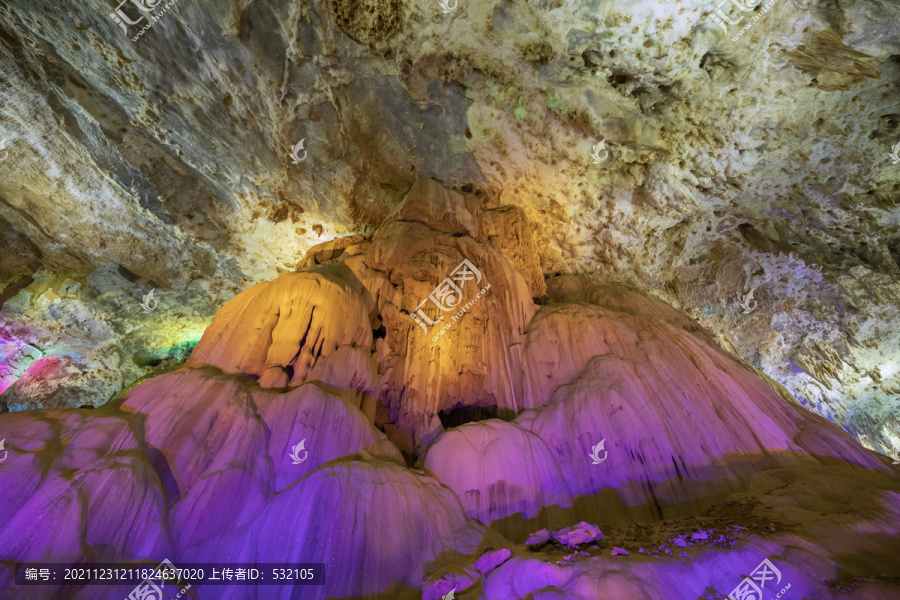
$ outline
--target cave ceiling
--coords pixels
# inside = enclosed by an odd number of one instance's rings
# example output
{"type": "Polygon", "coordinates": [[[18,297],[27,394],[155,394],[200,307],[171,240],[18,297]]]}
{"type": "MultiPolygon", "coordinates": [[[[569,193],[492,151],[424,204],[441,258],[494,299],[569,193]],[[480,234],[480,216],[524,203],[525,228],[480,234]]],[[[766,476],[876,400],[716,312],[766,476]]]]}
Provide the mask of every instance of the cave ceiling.
{"type": "Polygon", "coordinates": [[[744,13],[734,2],[718,6],[733,24],[717,24],[714,0],[615,2],[560,0],[422,1],[335,0],[328,2],[189,0],[130,2],[9,0],[0,9],[0,328],[5,368],[0,410],[102,404],[129,385],[183,360],[222,304],[247,287],[294,270],[310,247],[337,237],[370,233],[391,214],[417,179],[433,178],[492,207],[515,205],[525,212],[542,274],[586,274],[658,297],[692,317],[726,350],[781,383],[807,407],[844,427],[868,447],[886,452],[900,440],[900,158],[900,59],[900,2],[767,0],[744,13]],[[114,19],[117,9],[137,24],[114,19]]]}

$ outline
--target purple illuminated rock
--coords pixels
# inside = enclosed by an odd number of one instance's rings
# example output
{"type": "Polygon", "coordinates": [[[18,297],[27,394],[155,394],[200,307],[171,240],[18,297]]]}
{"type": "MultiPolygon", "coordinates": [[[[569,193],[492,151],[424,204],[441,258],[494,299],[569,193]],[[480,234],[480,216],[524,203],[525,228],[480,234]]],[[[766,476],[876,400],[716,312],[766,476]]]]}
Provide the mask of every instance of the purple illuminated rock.
{"type": "Polygon", "coordinates": [[[553,539],[562,545],[573,548],[579,545],[596,541],[605,538],[598,526],[591,524],[582,521],[574,526],[568,527],[552,533],[553,539]]]}
{"type": "Polygon", "coordinates": [[[550,531],[546,529],[542,529],[534,533],[529,536],[526,542],[526,545],[536,545],[534,546],[540,545],[549,541],[552,539],[552,535],[550,531]]]}
{"type": "Polygon", "coordinates": [[[465,572],[459,573],[452,572],[444,575],[432,583],[427,585],[422,595],[422,600],[441,600],[452,592],[458,593],[473,585],[481,579],[481,573],[471,569],[465,569],[465,572]]]}
{"type": "Polygon", "coordinates": [[[199,370],[183,370],[155,378],[132,390],[121,408],[145,418],[146,440],[164,477],[172,508],[172,520],[179,525],[175,532],[179,545],[192,547],[227,527],[238,527],[254,519],[275,492],[266,458],[267,436],[251,400],[251,391],[234,379],[209,375],[199,370]],[[240,493],[243,502],[226,504],[207,515],[209,498],[231,497],[240,493]]]}
{"type": "Polygon", "coordinates": [[[465,425],[445,432],[434,442],[425,455],[424,467],[432,472],[460,498],[468,514],[486,523],[520,512],[527,518],[535,516],[541,507],[551,505],[570,506],[572,498],[551,451],[541,439],[515,424],[493,419],[465,425]]]}
{"type": "Polygon", "coordinates": [[[629,552],[627,550],[617,547],[613,546],[613,547],[611,551],[611,556],[622,555],[629,555],[629,552]]]}
{"type": "Polygon", "coordinates": [[[463,568],[459,572],[455,571],[445,573],[438,578],[427,584],[422,595],[422,600],[440,600],[453,591],[460,592],[480,581],[481,577],[481,573],[473,568],[463,568]]]}
{"type": "MultiPolygon", "coordinates": [[[[23,412],[0,417],[0,435],[15,435],[17,441],[0,475],[21,498],[13,496],[0,530],[10,541],[0,551],[0,560],[76,561],[88,550],[94,560],[136,560],[284,562],[321,562],[323,556],[354,576],[334,578],[327,586],[309,590],[306,599],[391,592],[398,585],[422,588],[424,568],[443,552],[474,552],[483,538],[482,530],[467,519],[457,498],[437,481],[405,468],[395,458],[386,463],[376,459],[333,461],[311,471],[277,496],[271,492],[275,480],[266,454],[265,415],[279,415],[261,407],[261,417],[246,400],[251,397],[265,405],[268,392],[235,386],[233,381],[194,371],[157,378],[154,385],[135,390],[122,413],[118,409],[47,411],[44,417],[58,423],[55,429],[23,412]],[[37,493],[28,491],[38,484],[29,474],[41,472],[34,455],[38,451],[49,466],[37,493]],[[146,404],[142,401],[162,391],[168,399],[146,404]],[[133,434],[146,425],[146,443],[133,434]],[[258,491],[252,478],[262,475],[264,487],[258,491]]],[[[337,398],[319,395],[311,401],[302,387],[292,392],[301,412],[306,404],[331,407],[335,423],[348,408],[337,398]]],[[[253,587],[207,586],[212,594],[237,600],[257,598],[253,587]]],[[[316,465],[342,444],[354,443],[353,438],[335,436],[331,445],[323,443],[320,455],[304,461],[316,465]]],[[[85,596],[94,599],[121,599],[130,591],[106,588],[85,596]]],[[[290,586],[267,590],[265,598],[290,598],[290,586]]],[[[58,589],[34,590],[34,599],[54,598],[58,589]]],[[[9,573],[0,573],[0,585],[7,587],[9,573]]]]}
{"type": "Polygon", "coordinates": [[[482,573],[487,573],[496,568],[512,556],[512,552],[508,549],[504,548],[486,553],[477,559],[473,566],[475,569],[482,573]]]}
{"type": "Polygon", "coordinates": [[[514,557],[502,565],[485,578],[482,586],[485,596],[490,600],[506,600],[512,598],[524,598],[530,593],[549,588],[560,588],[570,579],[570,568],[547,563],[539,559],[514,557]]]}
{"type": "MultiPolygon", "coordinates": [[[[642,507],[653,497],[673,506],[716,493],[725,493],[750,480],[760,470],[816,460],[825,463],[838,459],[874,470],[885,467],[843,431],[786,400],[787,392],[781,393],[719,351],[683,317],[672,317],[672,308],[634,293],[594,289],[590,299],[598,304],[551,304],[540,308],[531,322],[524,351],[529,370],[530,391],[538,398],[551,398],[547,405],[520,414],[515,421],[541,438],[552,451],[566,482],[574,493],[591,497],[578,517],[593,518],[610,510],[622,511],[621,504],[606,504],[599,494],[606,489],[615,488],[625,506],[642,507]],[[602,464],[592,464],[591,448],[604,438],[608,456],[602,464]],[[703,423],[703,443],[690,434],[693,423],[703,423]]],[[[633,510],[628,518],[639,516],[633,510]]]]}
{"type": "MultiPolygon", "coordinates": [[[[310,586],[303,597],[313,599],[362,596],[391,591],[401,584],[417,588],[423,587],[423,568],[450,547],[464,553],[474,552],[483,535],[480,528],[470,525],[456,496],[437,481],[391,463],[343,461],[319,469],[285,491],[271,502],[254,522],[249,557],[256,562],[325,562],[329,571],[346,575],[327,579],[324,586],[310,586]],[[303,540],[302,543],[285,545],[285,540],[303,540]]],[[[280,598],[292,598],[290,589],[286,587],[280,598]]]]}
{"type": "Polygon", "coordinates": [[[274,469],[276,491],[280,491],[328,461],[356,452],[364,452],[405,465],[400,451],[389,442],[384,434],[373,426],[358,409],[339,395],[328,393],[316,384],[305,384],[286,393],[263,392],[255,394],[253,399],[269,433],[267,451],[274,469]],[[297,458],[303,460],[298,465],[292,455],[292,448],[304,440],[305,451],[298,452],[297,458]]]}
{"type": "Polygon", "coordinates": [[[158,462],[172,478],[172,517],[177,524],[177,538],[184,547],[190,548],[202,543],[225,527],[240,527],[257,516],[272,496],[328,461],[367,449],[401,463],[403,457],[390,445],[378,445],[386,439],[358,410],[339,397],[325,392],[315,385],[307,384],[281,394],[201,370],[183,369],[153,379],[132,390],[121,409],[143,416],[147,442],[162,459],[158,462]],[[209,498],[236,496],[243,497],[242,503],[231,503],[208,515],[204,513],[209,498]],[[306,449],[296,454],[301,461],[295,465],[290,450],[302,441],[306,449]]]}
{"type": "Polygon", "coordinates": [[[0,521],[0,535],[5,542],[0,549],[0,560],[41,561],[76,561],[89,551],[96,560],[133,560],[149,555],[172,551],[163,498],[155,471],[144,458],[145,446],[139,438],[140,421],[124,413],[103,409],[97,411],[55,410],[14,413],[0,417],[0,439],[6,439],[7,458],[0,466],[0,497],[4,502],[4,517],[0,521]]]}

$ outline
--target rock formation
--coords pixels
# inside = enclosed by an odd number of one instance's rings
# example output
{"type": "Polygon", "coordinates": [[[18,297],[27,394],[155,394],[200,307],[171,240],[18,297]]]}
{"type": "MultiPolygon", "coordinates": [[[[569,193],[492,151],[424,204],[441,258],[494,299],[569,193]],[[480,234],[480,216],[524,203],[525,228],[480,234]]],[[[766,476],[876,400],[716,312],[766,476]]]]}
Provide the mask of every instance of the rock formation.
{"type": "Polygon", "coordinates": [[[538,281],[524,215],[511,208],[484,208],[482,195],[456,192],[422,179],[372,234],[311,249],[297,270],[243,291],[223,306],[183,367],[148,380],[98,409],[41,409],[0,415],[0,436],[9,455],[1,465],[0,598],[121,599],[131,588],[119,586],[13,586],[15,561],[310,562],[326,563],[325,585],[300,587],[197,585],[197,596],[234,599],[439,598],[452,591],[460,599],[724,598],[766,559],[779,573],[763,585],[771,597],[788,585],[793,598],[870,600],[899,597],[900,476],[887,459],[860,446],[846,431],[805,409],[783,388],[725,351],[693,321],[657,299],[581,275],[538,281]]]}
{"type": "MultiPolygon", "coordinates": [[[[28,344],[44,355],[0,394],[0,410],[100,406],[143,379],[181,365],[220,307],[243,290],[292,271],[308,249],[319,246],[311,261],[331,260],[382,225],[419,178],[436,178],[460,193],[481,193],[486,203],[478,222],[481,239],[519,270],[532,298],[542,298],[547,276],[586,273],[664,301],[702,325],[722,346],[789,390],[806,407],[846,429],[868,448],[887,454],[900,448],[900,232],[898,217],[900,127],[896,83],[900,75],[900,10],[893,0],[743,0],[685,0],[663,3],[481,0],[248,1],[144,0],[70,3],[62,11],[57,0],[4,0],[0,14],[0,346],[28,344]],[[145,314],[139,303],[153,289],[160,306],[145,314]],[[745,313],[738,303],[752,291],[755,308],[745,313]]],[[[443,232],[449,235],[475,223],[462,220],[443,232]]],[[[433,422],[418,427],[424,440],[436,430],[433,422]]],[[[486,396],[503,388],[499,382],[488,382],[486,396]]]]}

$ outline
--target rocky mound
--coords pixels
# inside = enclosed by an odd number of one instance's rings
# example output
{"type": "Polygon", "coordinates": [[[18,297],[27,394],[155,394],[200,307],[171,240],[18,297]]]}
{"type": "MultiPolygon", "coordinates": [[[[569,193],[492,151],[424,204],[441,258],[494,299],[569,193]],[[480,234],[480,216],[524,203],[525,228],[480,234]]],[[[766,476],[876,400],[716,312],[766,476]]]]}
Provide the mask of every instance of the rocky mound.
{"type": "Polygon", "coordinates": [[[303,589],[198,586],[200,598],[438,598],[453,590],[457,598],[722,598],[766,559],[779,573],[764,590],[774,596],[787,584],[796,598],[884,598],[900,595],[897,581],[900,480],[884,459],[862,448],[843,430],[798,406],[787,393],[722,351],[692,321],[657,300],[581,277],[556,277],[545,287],[526,281],[527,241],[511,226],[508,240],[490,242],[479,201],[422,180],[375,234],[311,251],[298,271],[244,291],[222,308],[184,368],[149,380],[98,410],[28,411],[0,416],[0,435],[10,456],[1,464],[0,587],[7,598],[122,598],[129,589],[41,587],[13,589],[14,561],[324,562],[327,584],[303,589]],[[557,534],[536,544],[532,534],[542,528],[557,534]]]}

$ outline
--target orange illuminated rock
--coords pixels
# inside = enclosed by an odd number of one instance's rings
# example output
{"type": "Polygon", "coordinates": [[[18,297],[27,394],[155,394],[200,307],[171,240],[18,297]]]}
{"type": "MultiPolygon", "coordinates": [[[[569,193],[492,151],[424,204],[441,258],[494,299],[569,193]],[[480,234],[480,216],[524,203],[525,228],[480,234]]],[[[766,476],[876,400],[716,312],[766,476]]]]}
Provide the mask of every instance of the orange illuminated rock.
{"type": "Polygon", "coordinates": [[[445,188],[438,182],[430,179],[420,179],[415,182],[403,201],[386,219],[382,226],[395,221],[420,222],[432,229],[440,232],[477,238],[479,227],[478,219],[479,201],[474,196],[461,194],[445,188]]]}
{"type": "Polygon", "coordinates": [[[507,258],[493,248],[469,236],[475,234],[477,219],[471,201],[441,188],[432,182],[415,186],[399,208],[374,235],[362,261],[357,256],[346,262],[368,286],[377,303],[386,336],[375,345],[382,376],[381,398],[392,424],[403,434],[395,438],[403,450],[419,452],[442,430],[441,415],[450,420],[454,411],[480,407],[513,412],[530,405],[523,394],[522,339],[535,308],[527,284],[507,258]],[[450,226],[436,221],[438,215],[450,220],[450,226]]]}
{"type": "Polygon", "coordinates": [[[298,266],[298,270],[328,262],[340,256],[350,247],[360,243],[364,240],[364,235],[354,235],[352,236],[337,238],[315,245],[308,250],[298,266]]]}
{"type": "Polygon", "coordinates": [[[533,249],[525,245],[528,228],[516,211],[494,211],[490,223],[492,245],[479,241],[480,200],[445,189],[433,180],[419,180],[404,200],[371,237],[354,236],[321,244],[308,252],[304,270],[249,288],[224,306],[195,349],[188,366],[213,365],[227,372],[255,377],[264,388],[286,388],[313,381],[362,393],[361,406],[408,453],[418,452],[443,429],[441,417],[452,419],[452,412],[474,406],[512,412],[533,405],[523,392],[522,338],[534,312],[533,295],[544,290],[533,281],[531,290],[513,264],[496,246],[520,262],[533,266],[533,249]],[[508,239],[503,237],[503,223],[509,223],[515,234],[508,239]]]}
{"type": "Polygon", "coordinates": [[[227,372],[257,377],[261,386],[271,388],[295,386],[314,379],[336,388],[374,391],[377,387],[377,372],[370,356],[373,336],[369,314],[373,306],[371,298],[349,270],[338,266],[318,266],[313,271],[287,274],[272,281],[256,285],[238,295],[223,307],[194,350],[188,366],[213,365],[227,372]]]}
{"type": "Polygon", "coordinates": [[[525,280],[533,298],[541,298],[546,294],[547,290],[543,273],[537,253],[531,228],[522,209],[514,205],[507,205],[497,208],[485,210],[481,213],[481,236],[493,247],[509,259],[525,280]]]}

